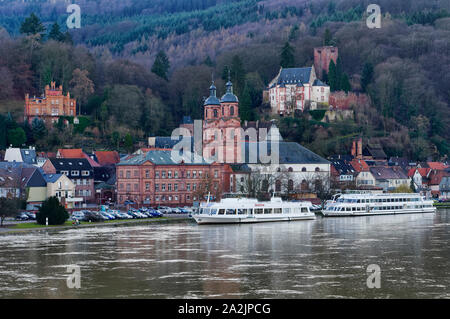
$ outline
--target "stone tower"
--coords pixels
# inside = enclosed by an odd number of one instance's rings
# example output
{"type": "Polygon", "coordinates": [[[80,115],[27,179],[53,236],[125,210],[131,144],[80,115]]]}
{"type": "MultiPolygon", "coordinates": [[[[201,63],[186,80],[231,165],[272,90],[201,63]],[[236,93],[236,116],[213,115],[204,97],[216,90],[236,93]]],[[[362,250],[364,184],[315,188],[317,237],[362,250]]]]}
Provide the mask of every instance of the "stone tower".
{"type": "Polygon", "coordinates": [[[314,65],[317,77],[322,80],[323,80],[324,73],[328,73],[329,66],[332,59],[336,65],[337,61],[338,55],[338,48],[333,46],[325,46],[323,47],[314,48],[314,65]]]}

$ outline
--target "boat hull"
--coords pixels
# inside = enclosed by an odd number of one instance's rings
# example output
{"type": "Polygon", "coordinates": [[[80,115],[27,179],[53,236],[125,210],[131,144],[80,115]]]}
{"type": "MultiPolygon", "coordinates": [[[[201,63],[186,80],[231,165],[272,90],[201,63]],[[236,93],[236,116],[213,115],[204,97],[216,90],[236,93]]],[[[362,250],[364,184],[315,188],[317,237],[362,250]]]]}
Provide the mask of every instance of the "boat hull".
{"type": "Polygon", "coordinates": [[[408,214],[431,213],[435,213],[437,209],[433,208],[415,209],[408,209],[396,210],[377,212],[344,212],[326,211],[322,211],[321,214],[325,217],[337,217],[360,216],[364,216],[383,215],[387,215],[408,214]]]}
{"type": "Polygon", "coordinates": [[[256,217],[242,216],[234,216],[226,215],[222,216],[212,215],[193,215],[193,217],[198,224],[226,224],[249,223],[272,222],[288,221],[305,220],[312,220],[316,218],[314,213],[306,214],[287,216],[260,216],[256,217]]]}

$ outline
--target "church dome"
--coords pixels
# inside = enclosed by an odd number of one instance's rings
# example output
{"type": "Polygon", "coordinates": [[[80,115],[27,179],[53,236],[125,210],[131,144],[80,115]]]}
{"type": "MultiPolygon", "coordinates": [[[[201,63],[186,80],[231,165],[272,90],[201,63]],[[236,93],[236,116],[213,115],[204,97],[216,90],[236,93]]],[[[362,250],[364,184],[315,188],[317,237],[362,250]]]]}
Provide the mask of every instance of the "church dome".
{"type": "Polygon", "coordinates": [[[210,91],[210,95],[206,100],[204,103],[205,107],[207,105],[219,105],[220,107],[220,102],[218,98],[216,96],[216,88],[214,84],[213,82],[209,89],[210,91]]]}
{"type": "Polygon", "coordinates": [[[220,102],[223,103],[237,103],[239,102],[237,96],[233,94],[233,87],[231,82],[230,80],[226,83],[227,89],[227,90],[225,94],[221,97],[220,102]]]}

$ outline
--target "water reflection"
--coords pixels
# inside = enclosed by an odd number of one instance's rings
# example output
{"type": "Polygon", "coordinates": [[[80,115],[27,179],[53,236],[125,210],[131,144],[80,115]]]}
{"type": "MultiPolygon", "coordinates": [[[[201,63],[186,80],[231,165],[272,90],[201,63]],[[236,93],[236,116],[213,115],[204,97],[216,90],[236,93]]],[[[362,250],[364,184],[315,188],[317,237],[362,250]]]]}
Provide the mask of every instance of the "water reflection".
{"type": "Polygon", "coordinates": [[[338,218],[319,218],[314,221],[306,221],[240,225],[210,225],[198,226],[192,223],[144,226],[77,229],[45,234],[9,235],[0,237],[0,297],[82,298],[186,298],[220,297],[227,298],[336,298],[344,297],[385,298],[450,297],[448,272],[449,264],[449,211],[442,210],[435,214],[338,218]],[[367,289],[366,284],[368,264],[379,264],[382,273],[381,289],[367,289]],[[66,285],[66,267],[73,264],[81,266],[81,289],[68,289],[66,285]]]}

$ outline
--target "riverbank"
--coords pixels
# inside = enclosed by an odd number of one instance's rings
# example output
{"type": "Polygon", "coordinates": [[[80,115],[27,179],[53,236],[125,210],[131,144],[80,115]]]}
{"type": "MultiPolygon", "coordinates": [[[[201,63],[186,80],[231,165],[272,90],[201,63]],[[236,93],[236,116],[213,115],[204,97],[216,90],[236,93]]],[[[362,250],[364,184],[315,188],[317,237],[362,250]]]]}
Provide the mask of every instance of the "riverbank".
{"type": "Polygon", "coordinates": [[[446,208],[450,208],[450,202],[447,202],[443,203],[433,203],[433,204],[435,207],[440,209],[440,208],[444,209],[446,208]]]}
{"type": "Polygon", "coordinates": [[[0,235],[22,234],[28,232],[39,232],[58,231],[68,229],[90,228],[95,227],[111,227],[130,226],[161,223],[162,224],[182,222],[186,222],[192,220],[186,215],[179,215],[175,216],[166,216],[158,218],[141,219],[131,220],[114,220],[99,222],[82,222],[80,225],[74,226],[70,220],[66,221],[65,225],[51,226],[40,225],[36,223],[22,223],[0,227],[0,235]]]}

